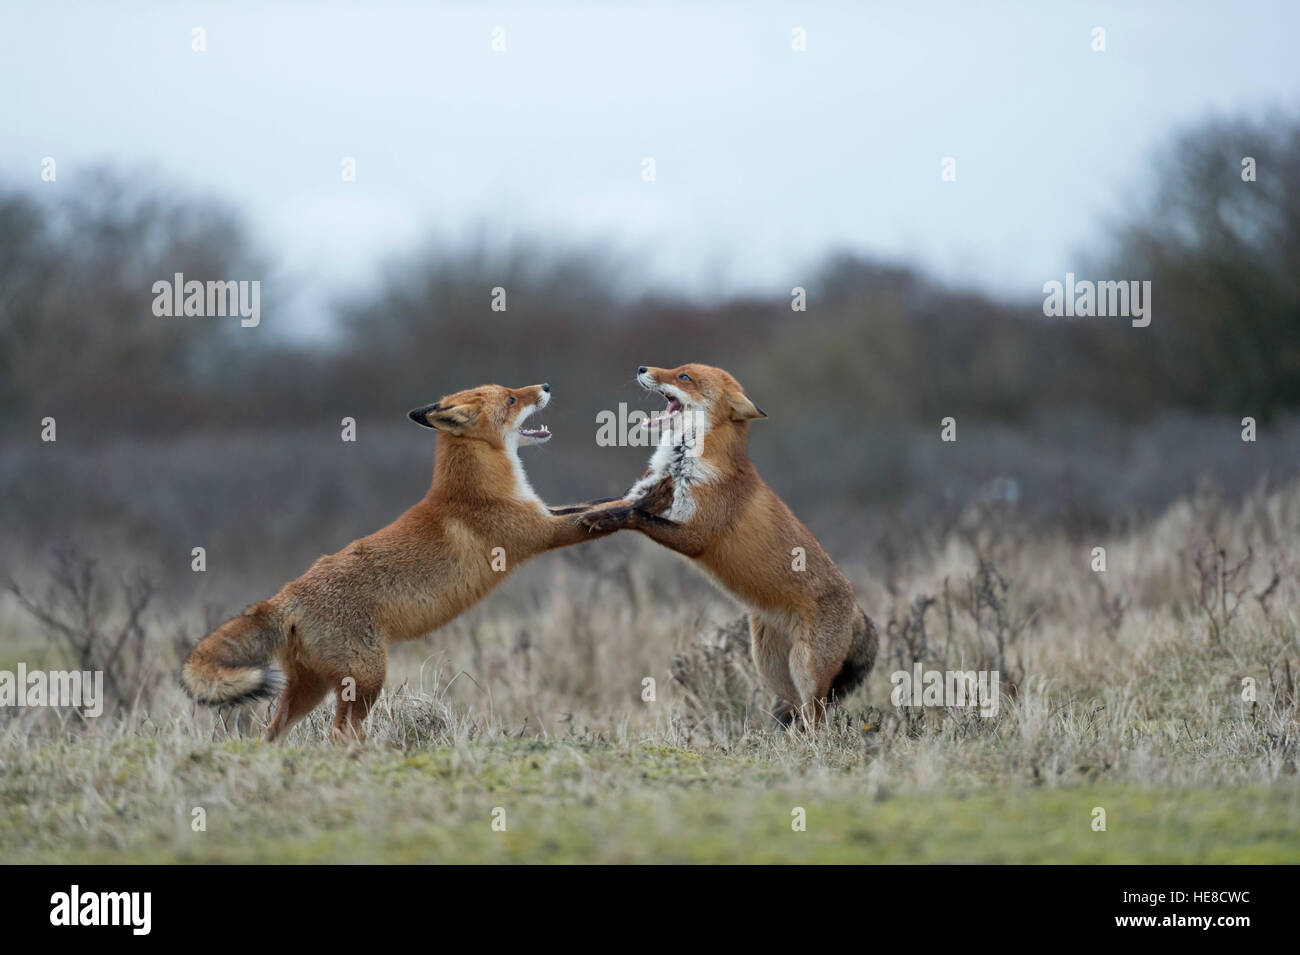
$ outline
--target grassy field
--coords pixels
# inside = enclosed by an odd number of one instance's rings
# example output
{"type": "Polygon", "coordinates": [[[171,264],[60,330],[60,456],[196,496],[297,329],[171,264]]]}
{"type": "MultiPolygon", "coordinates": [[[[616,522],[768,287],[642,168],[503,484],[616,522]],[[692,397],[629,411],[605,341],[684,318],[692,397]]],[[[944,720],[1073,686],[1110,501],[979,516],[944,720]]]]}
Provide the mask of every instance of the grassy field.
{"type": "Polygon", "coordinates": [[[242,740],[199,746],[183,735],[120,738],[98,750],[93,761],[75,744],[43,748],[4,774],[4,856],[10,861],[315,863],[320,862],[831,862],[1240,863],[1300,860],[1300,793],[1292,786],[1242,786],[1192,790],[1134,785],[977,787],[947,793],[893,791],[873,780],[870,769],[819,769],[803,741],[741,747],[735,754],[616,740],[555,741],[490,739],[412,751],[372,748],[343,756],[322,746],[277,747],[242,740]],[[204,808],[206,831],[192,830],[193,807],[204,808]],[[1106,831],[1092,830],[1094,808],[1106,810],[1106,831]],[[794,830],[797,810],[804,810],[805,829],[794,830]],[[493,828],[494,812],[506,828],[493,828]]]}
{"type": "MultiPolygon", "coordinates": [[[[319,709],[277,746],[256,739],[266,707],[225,719],[193,708],[174,686],[184,624],[167,611],[142,628],[139,652],[120,675],[135,695],[88,722],[67,711],[6,711],[0,726],[0,858],[13,862],[585,862],[1300,862],[1296,675],[1300,672],[1300,486],[1290,484],[1228,505],[1203,496],[1178,502],[1156,521],[1101,541],[1031,531],[1006,512],[981,509],[948,534],[923,540],[885,581],[845,563],[883,634],[880,660],[870,679],[816,734],[783,731],[766,714],[770,701],[755,679],[736,610],[673,557],[630,534],[610,549],[599,574],[567,561],[539,561],[479,607],[429,638],[398,648],[365,744],[346,748],[325,743],[327,710],[319,709]],[[964,708],[894,706],[889,675],[920,662],[928,669],[998,670],[999,710],[986,718],[964,708]],[[1106,546],[1106,570],[1093,570],[1093,546],[1106,546]],[[656,680],[654,700],[642,695],[646,677],[656,680]],[[1097,808],[1105,811],[1105,831],[1094,830],[1097,808]]],[[[6,608],[4,658],[33,660],[32,627],[12,604],[6,608]]],[[[113,634],[124,602],[104,598],[102,628],[113,634]]]]}

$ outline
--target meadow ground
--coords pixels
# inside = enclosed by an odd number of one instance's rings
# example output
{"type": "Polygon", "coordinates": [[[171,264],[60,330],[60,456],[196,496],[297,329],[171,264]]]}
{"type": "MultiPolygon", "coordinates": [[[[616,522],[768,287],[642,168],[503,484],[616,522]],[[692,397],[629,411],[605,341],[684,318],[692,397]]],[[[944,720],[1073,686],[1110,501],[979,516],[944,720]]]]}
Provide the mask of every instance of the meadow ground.
{"type": "MultiPolygon", "coordinates": [[[[1300,670],[1300,485],[1291,484],[1226,505],[1205,495],[1178,501],[1156,520],[1111,539],[1086,540],[1032,531],[996,508],[979,510],[942,536],[923,540],[884,582],[845,564],[882,632],[881,658],[870,679],[814,734],[779,730],[765,714],[770,701],[755,680],[736,610],[672,556],[626,534],[598,574],[562,560],[540,559],[476,609],[433,636],[396,649],[385,694],[361,746],[327,744],[323,707],[275,746],[255,738],[266,707],[222,718],[193,709],[175,687],[180,625],[165,613],[136,629],[122,625],[128,600],[105,597],[95,619],[135,649],[114,664],[131,695],[89,722],[68,711],[7,711],[0,726],[0,858],[10,862],[586,862],[1300,862],[1296,676],[1300,670]],[[1000,703],[989,717],[965,708],[894,706],[890,675],[918,663],[931,670],[998,670],[1000,703]],[[1095,547],[1105,547],[1105,570],[1097,570],[1095,547]]],[[[3,611],[2,669],[19,660],[57,665],[59,645],[18,639],[36,632],[12,596],[3,611]]],[[[52,592],[32,599],[74,621],[76,603],[52,592]]]]}

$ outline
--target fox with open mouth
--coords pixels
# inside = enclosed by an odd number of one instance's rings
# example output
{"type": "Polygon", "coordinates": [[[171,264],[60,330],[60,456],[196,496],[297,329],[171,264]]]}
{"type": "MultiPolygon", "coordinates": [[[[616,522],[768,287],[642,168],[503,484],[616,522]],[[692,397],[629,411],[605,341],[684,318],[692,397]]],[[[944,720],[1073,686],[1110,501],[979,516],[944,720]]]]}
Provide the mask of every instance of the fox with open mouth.
{"type": "Polygon", "coordinates": [[[808,727],[818,725],[829,699],[846,694],[865,680],[878,652],[878,636],[873,622],[856,603],[853,587],[814,537],[759,475],[746,450],[750,421],[767,417],[747,396],[737,380],[721,368],[688,363],[674,369],[639,367],[637,382],[667,399],[666,410],[646,422],[661,433],[646,473],[620,501],[587,510],[579,518],[591,530],[634,529],[693,560],[724,589],[748,608],[753,660],[768,686],[780,697],[777,718],[792,719],[797,713],[808,727]]]}
{"type": "Polygon", "coordinates": [[[418,637],[443,625],[479,601],[525,560],[541,552],[592,539],[591,531],[578,520],[585,507],[547,508],[530,486],[518,456],[519,447],[548,442],[552,433],[544,426],[527,426],[532,416],[551,401],[549,383],[514,389],[489,384],[451,395],[408,413],[413,422],[436,431],[434,476],[426,496],[389,525],[314,563],[303,575],[201,640],[184,665],[181,682],[196,701],[212,705],[232,704],[278,694],[280,699],[265,735],[277,739],[333,690],[338,697],[330,737],[343,742],[362,739],[362,722],[384,686],[389,644],[418,637]]]}

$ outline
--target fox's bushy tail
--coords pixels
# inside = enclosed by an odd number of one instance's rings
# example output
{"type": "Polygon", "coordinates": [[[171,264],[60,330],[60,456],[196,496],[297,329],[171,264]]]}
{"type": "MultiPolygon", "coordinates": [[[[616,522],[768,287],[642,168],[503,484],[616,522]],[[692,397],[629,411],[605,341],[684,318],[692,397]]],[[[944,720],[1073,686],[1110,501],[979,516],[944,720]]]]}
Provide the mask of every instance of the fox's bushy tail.
{"type": "Polygon", "coordinates": [[[854,622],[852,641],[849,652],[839,672],[832,682],[831,689],[832,696],[842,698],[862,684],[873,666],[878,652],[878,636],[875,625],[859,605],[854,622]]]}
{"type": "Polygon", "coordinates": [[[201,641],[190,654],[182,669],[181,681],[188,694],[199,703],[216,706],[242,703],[277,694],[284,685],[284,674],[272,664],[284,641],[283,628],[270,606],[265,601],[248,609],[245,613],[226,622],[201,641]]]}

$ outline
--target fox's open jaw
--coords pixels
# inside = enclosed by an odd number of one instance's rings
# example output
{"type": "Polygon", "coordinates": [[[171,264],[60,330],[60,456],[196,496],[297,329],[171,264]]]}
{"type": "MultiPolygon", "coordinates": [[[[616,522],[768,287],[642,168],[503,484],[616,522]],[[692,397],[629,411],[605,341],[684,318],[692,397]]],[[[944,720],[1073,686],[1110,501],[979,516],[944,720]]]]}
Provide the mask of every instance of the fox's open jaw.
{"type": "Polygon", "coordinates": [[[660,426],[669,422],[673,415],[680,414],[684,408],[682,401],[670,393],[657,382],[644,376],[639,376],[638,381],[646,390],[654,392],[665,398],[667,402],[666,409],[657,415],[649,417],[642,424],[642,428],[650,428],[660,426]]]}
{"type": "Polygon", "coordinates": [[[525,422],[535,413],[546,407],[550,400],[550,390],[548,384],[541,393],[536,403],[524,409],[520,414],[515,428],[518,439],[519,445],[527,445],[544,443],[550,439],[552,435],[547,426],[539,424],[535,427],[525,427],[525,422]]]}
{"type": "Polygon", "coordinates": [[[676,398],[672,396],[665,396],[668,403],[666,409],[659,414],[649,418],[643,423],[643,427],[652,427],[663,424],[668,422],[674,414],[680,413],[683,409],[682,403],[676,398]]]}

